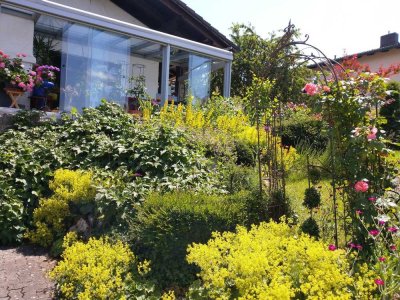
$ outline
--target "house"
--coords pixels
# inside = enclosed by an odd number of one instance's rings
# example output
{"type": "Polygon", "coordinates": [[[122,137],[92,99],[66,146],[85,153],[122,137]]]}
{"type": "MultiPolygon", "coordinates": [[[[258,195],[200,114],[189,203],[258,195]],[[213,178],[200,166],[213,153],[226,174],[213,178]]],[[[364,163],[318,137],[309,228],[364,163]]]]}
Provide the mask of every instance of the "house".
{"type": "MultiPolygon", "coordinates": [[[[210,83],[212,73],[223,69],[224,78],[223,95],[228,98],[230,94],[231,64],[233,56],[231,52],[236,46],[180,0],[0,0],[0,50],[12,56],[22,52],[27,55],[23,59],[26,67],[36,63],[53,65],[60,68],[54,88],[46,95],[47,105],[68,112],[73,106],[79,110],[85,107],[97,106],[103,98],[117,102],[127,107],[127,90],[136,90],[138,81],[144,83],[147,95],[153,99],[182,101],[191,95],[196,99],[204,100],[210,96],[210,83]]],[[[27,93],[17,101],[28,108],[31,102],[27,93]]]]}
{"type": "MultiPolygon", "coordinates": [[[[332,64],[344,62],[343,60],[355,57],[357,58],[357,62],[361,65],[368,65],[371,72],[378,72],[382,68],[388,68],[391,66],[396,66],[400,64],[400,48],[399,37],[398,33],[394,32],[386,35],[381,36],[380,41],[380,47],[378,48],[350,55],[348,55],[332,60],[332,64]]],[[[400,73],[391,76],[390,78],[391,80],[400,81],[400,73]]],[[[313,69],[317,69],[317,64],[312,64],[307,67],[313,69]]],[[[321,67],[324,67],[326,63],[322,62],[318,65],[321,67]]]]}

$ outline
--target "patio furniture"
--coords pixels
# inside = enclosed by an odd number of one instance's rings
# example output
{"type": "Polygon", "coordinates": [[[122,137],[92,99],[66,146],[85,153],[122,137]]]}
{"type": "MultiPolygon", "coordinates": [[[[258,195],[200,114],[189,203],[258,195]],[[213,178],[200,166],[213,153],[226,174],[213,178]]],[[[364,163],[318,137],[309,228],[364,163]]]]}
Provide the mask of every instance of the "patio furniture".
{"type": "Polygon", "coordinates": [[[4,90],[6,93],[10,98],[12,102],[11,103],[10,108],[14,107],[19,109],[18,100],[25,92],[22,90],[18,88],[4,88],[4,90]]]}

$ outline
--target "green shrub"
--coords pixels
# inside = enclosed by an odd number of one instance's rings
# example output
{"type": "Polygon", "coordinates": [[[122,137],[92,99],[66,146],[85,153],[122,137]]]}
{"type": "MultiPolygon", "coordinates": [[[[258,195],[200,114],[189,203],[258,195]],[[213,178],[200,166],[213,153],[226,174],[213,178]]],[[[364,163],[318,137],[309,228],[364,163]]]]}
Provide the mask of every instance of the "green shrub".
{"type": "Polygon", "coordinates": [[[320,232],[319,227],[316,221],[311,217],[309,217],[309,218],[305,220],[301,226],[301,231],[313,237],[318,238],[320,237],[320,232]]]}
{"type": "Polygon", "coordinates": [[[303,203],[304,206],[311,210],[312,209],[317,208],[321,203],[321,196],[317,189],[315,187],[311,187],[306,189],[303,203]]]}
{"type": "Polygon", "coordinates": [[[391,90],[391,94],[392,95],[388,96],[388,100],[380,109],[380,115],[386,118],[386,123],[382,124],[382,128],[387,132],[388,136],[392,138],[395,142],[400,142],[400,83],[392,81],[387,86],[387,90],[391,90]]]}
{"type": "Polygon", "coordinates": [[[289,226],[283,222],[281,223],[270,222],[254,226],[248,231],[239,225],[236,232],[213,233],[213,238],[205,244],[193,244],[189,247],[187,261],[200,267],[199,276],[202,282],[191,288],[188,299],[349,299],[353,298],[350,289],[354,281],[348,273],[349,264],[346,260],[346,254],[344,250],[329,251],[328,246],[303,234],[298,234],[298,226],[289,226]]]}
{"type": "Polygon", "coordinates": [[[24,209],[22,201],[16,198],[11,191],[7,190],[1,188],[2,184],[0,182],[0,245],[7,245],[20,242],[22,238],[25,227],[24,228],[23,215],[23,211],[24,209]]]}
{"type": "MultiPolygon", "coordinates": [[[[39,199],[51,197],[52,192],[48,184],[56,169],[94,169],[100,173],[106,172],[113,178],[124,172],[128,175],[115,180],[119,186],[109,185],[101,190],[98,199],[105,209],[118,206],[118,214],[127,213],[129,209],[123,210],[119,208],[132,206],[142,200],[144,195],[152,190],[165,191],[187,188],[199,191],[221,191],[221,184],[213,160],[206,157],[203,148],[194,143],[190,135],[184,131],[167,125],[163,125],[157,120],[141,123],[123,111],[117,104],[103,102],[99,107],[87,109],[80,115],[69,116],[65,115],[58,122],[51,120],[34,126],[29,123],[30,114],[21,114],[16,125],[18,130],[8,130],[0,135],[0,182],[4,185],[4,189],[13,191],[13,198],[23,204],[22,217],[25,227],[31,223],[34,209],[38,207],[39,199]],[[129,202],[126,206],[122,201],[129,202]],[[135,177],[135,173],[141,175],[135,177]]],[[[79,205],[80,210],[91,210],[90,205],[85,207],[79,205]]]]}
{"type": "Polygon", "coordinates": [[[268,217],[277,222],[283,217],[289,217],[292,215],[292,211],[290,205],[289,199],[286,195],[282,190],[278,190],[273,192],[270,199],[268,200],[268,204],[267,213],[268,217]]]}
{"type": "Polygon", "coordinates": [[[253,166],[253,168],[256,164],[256,152],[254,148],[249,144],[244,141],[240,140],[236,140],[238,141],[235,141],[235,147],[237,158],[236,164],[240,165],[247,166],[253,166]]]}
{"type": "Polygon", "coordinates": [[[329,140],[328,133],[325,128],[326,126],[323,122],[318,120],[309,119],[307,120],[291,121],[290,123],[284,124],[281,137],[283,145],[288,146],[297,147],[300,145],[304,146],[306,145],[311,148],[317,150],[322,150],[326,149],[329,140]]]}
{"type": "Polygon", "coordinates": [[[149,259],[153,262],[152,275],[158,281],[161,287],[174,286],[186,286],[192,282],[198,269],[193,266],[189,266],[185,261],[186,251],[187,246],[193,242],[205,242],[210,238],[213,231],[220,231],[233,230],[237,224],[246,224],[246,211],[245,200],[248,195],[243,193],[232,196],[225,196],[198,194],[194,194],[186,192],[176,192],[163,195],[157,194],[150,195],[139,209],[137,214],[137,218],[131,228],[135,253],[143,258],[149,259]]]}

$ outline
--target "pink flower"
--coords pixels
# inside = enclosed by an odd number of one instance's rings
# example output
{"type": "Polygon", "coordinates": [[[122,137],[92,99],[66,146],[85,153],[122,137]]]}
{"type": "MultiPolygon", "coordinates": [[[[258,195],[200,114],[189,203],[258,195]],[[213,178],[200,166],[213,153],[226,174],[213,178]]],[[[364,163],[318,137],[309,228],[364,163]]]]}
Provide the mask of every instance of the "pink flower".
{"type": "Polygon", "coordinates": [[[0,62],[0,68],[5,68],[5,63],[4,62],[0,62]]]}
{"type": "Polygon", "coordinates": [[[359,215],[360,215],[364,212],[361,210],[356,210],[356,214],[359,215]]]}
{"type": "Polygon", "coordinates": [[[384,257],[379,257],[378,260],[381,262],[383,262],[387,259],[384,257]]]}
{"type": "Polygon", "coordinates": [[[377,134],[373,134],[371,133],[367,135],[367,138],[369,141],[374,140],[377,138],[376,135],[377,134]]]}
{"type": "Polygon", "coordinates": [[[316,94],[318,89],[316,85],[312,83],[307,83],[304,88],[304,90],[308,95],[312,96],[316,94]]]}
{"type": "Polygon", "coordinates": [[[374,202],[376,201],[376,197],[372,196],[368,198],[369,201],[374,202]]]}
{"type": "Polygon", "coordinates": [[[379,220],[378,223],[380,225],[385,225],[386,221],[384,220],[379,220]]]}
{"type": "Polygon", "coordinates": [[[328,247],[329,250],[332,251],[336,250],[337,249],[335,245],[330,244],[328,247]]]}
{"type": "Polygon", "coordinates": [[[36,72],[31,70],[30,72],[29,70],[29,75],[34,76],[36,76],[36,72]]]}
{"type": "Polygon", "coordinates": [[[395,245],[391,245],[390,244],[389,249],[393,251],[397,250],[397,246],[395,245]]]}
{"type": "Polygon", "coordinates": [[[370,235],[375,236],[379,235],[380,231],[376,229],[372,229],[374,230],[370,230],[369,233],[370,235]]]}
{"type": "Polygon", "coordinates": [[[389,227],[388,230],[389,232],[396,233],[398,230],[398,228],[396,227],[389,227]]]}
{"type": "Polygon", "coordinates": [[[324,85],[322,89],[323,89],[323,91],[328,93],[329,92],[331,91],[330,87],[324,85]]]}
{"type": "Polygon", "coordinates": [[[381,279],[375,279],[374,282],[378,285],[384,285],[384,281],[381,279]]]}
{"type": "Polygon", "coordinates": [[[368,186],[369,187],[367,182],[363,180],[362,181],[358,181],[354,186],[355,190],[358,192],[366,192],[368,190],[368,186]]]}

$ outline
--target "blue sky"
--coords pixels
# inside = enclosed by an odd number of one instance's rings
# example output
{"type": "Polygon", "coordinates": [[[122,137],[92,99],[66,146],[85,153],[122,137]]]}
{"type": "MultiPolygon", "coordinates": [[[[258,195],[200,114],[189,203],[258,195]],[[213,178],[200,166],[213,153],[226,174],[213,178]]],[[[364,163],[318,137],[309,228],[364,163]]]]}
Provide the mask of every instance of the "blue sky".
{"type": "Polygon", "coordinates": [[[230,25],[234,22],[252,24],[256,29],[257,33],[264,37],[270,32],[277,31],[285,27],[290,19],[302,33],[310,35],[309,43],[319,48],[330,57],[343,55],[345,50],[348,55],[380,47],[380,36],[392,32],[400,32],[400,0],[338,0],[334,1],[328,0],[182,0],[189,6],[221,32],[228,37],[230,25]]]}

